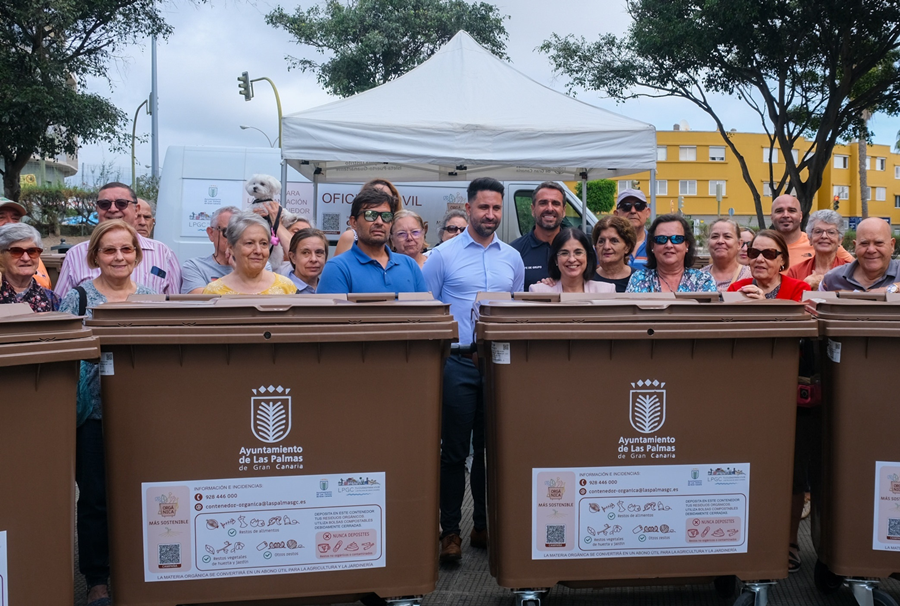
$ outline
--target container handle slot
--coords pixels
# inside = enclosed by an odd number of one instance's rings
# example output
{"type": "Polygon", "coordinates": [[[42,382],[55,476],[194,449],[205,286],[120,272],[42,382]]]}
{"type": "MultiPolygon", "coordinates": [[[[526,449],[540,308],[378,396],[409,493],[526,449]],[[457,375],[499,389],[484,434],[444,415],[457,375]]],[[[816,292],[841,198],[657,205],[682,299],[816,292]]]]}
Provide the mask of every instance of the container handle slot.
{"type": "Polygon", "coordinates": [[[39,383],[42,365],[42,364],[38,363],[37,365],[36,363],[35,376],[35,390],[38,391],[39,389],[39,383]]]}
{"type": "Polygon", "coordinates": [[[230,366],[231,353],[230,344],[225,343],[225,353],[226,365],[230,366]]]}
{"type": "Polygon", "coordinates": [[[319,364],[321,364],[322,352],[322,343],[317,341],[316,346],[317,360],[319,364]]]}
{"type": "Polygon", "coordinates": [[[265,305],[267,304],[259,304],[254,306],[258,311],[263,312],[283,312],[288,311],[292,307],[291,305],[275,304],[265,305]]]}
{"type": "Polygon", "coordinates": [[[130,351],[130,358],[132,369],[136,369],[136,356],[135,347],[136,346],[132,345],[129,347],[130,351]]]}

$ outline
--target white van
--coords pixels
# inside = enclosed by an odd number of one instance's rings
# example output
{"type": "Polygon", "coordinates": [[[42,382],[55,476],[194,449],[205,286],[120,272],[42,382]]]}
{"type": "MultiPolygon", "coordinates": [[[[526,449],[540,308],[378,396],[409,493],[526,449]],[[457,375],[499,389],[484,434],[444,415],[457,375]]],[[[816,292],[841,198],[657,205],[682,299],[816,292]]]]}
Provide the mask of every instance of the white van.
{"type": "MultiPolygon", "coordinates": [[[[280,178],[280,149],[216,147],[173,146],[168,148],[164,162],[159,191],[154,237],[168,245],[181,260],[210,254],[211,247],[205,231],[212,211],[224,206],[248,207],[253,200],[243,189],[244,182],[254,174],[262,173],[280,178]]],[[[286,210],[310,220],[327,234],[332,246],[348,225],[350,206],[362,183],[338,183],[318,184],[318,205],[313,205],[313,184],[289,166],[286,210]]],[[[428,243],[433,246],[437,240],[437,225],[447,210],[454,208],[465,209],[467,182],[449,182],[394,183],[403,198],[404,207],[421,215],[429,226],[428,243]]],[[[505,181],[504,211],[499,233],[502,241],[511,242],[531,229],[533,222],[530,210],[532,192],[537,183],[524,181],[505,181]]],[[[581,227],[581,201],[567,189],[566,225],[581,227]]],[[[596,217],[588,211],[588,230],[596,223],[596,217]]]]}

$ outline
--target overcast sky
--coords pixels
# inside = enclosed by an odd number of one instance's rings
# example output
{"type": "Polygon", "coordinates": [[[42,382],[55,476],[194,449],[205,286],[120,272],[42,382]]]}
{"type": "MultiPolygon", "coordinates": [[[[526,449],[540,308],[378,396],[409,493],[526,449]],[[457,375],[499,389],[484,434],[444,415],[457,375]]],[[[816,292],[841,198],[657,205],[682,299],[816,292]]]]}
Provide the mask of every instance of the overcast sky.
{"type": "MultiPolygon", "coordinates": [[[[315,58],[319,55],[309,48],[297,46],[286,32],[266,26],[264,16],[280,3],[275,0],[248,2],[214,0],[202,5],[179,0],[165,7],[167,21],[175,28],[171,37],[157,44],[161,167],[168,145],[266,146],[264,135],[252,130],[240,130],[240,124],[263,129],[273,141],[277,136],[277,112],[271,88],[264,82],[255,84],[255,98],[248,103],[238,92],[237,77],[246,70],[252,78],[267,76],[278,85],[285,115],[334,100],[320,88],[314,74],[288,70],[285,55],[315,58]]],[[[534,80],[564,92],[566,77],[554,77],[547,57],[534,49],[552,33],[583,35],[592,41],[601,33],[622,34],[630,23],[622,0],[509,0],[496,3],[502,13],[510,16],[505,25],[509,34],[508,50],[513,66],[534,80]]],[[[151,53],[149,39],[145,44],[124,49],[121,57],[111,68],[112,87],[104,81],[93,79],[85,84],[89,90],[108,97],[132,119],[136,109],[150,94],[151,53]]],[[[693,130],[714,130],[713,121],[687,101],[646,99],[619,104],[591,92],[581,92],[579,99],[654,125],[659,130],[669,130],[675,124],[685,120],[693,130]]],[[[758,120],[744,109],[741,103],[723,98],[716,103],[726,128],[752,132],[761,131],[758,120]]],[[[124,179],[130,174],[130,155],[111,153],[105,145],[82,146],[78,161],[90,165],[109,163],[122,167],[124,179]]],[[[900,125],[900,119],[876,116],[872,122],[876,143],[892,145],[900,125]]],[[[137,144],[137,165],[150,165],[150,143],[137,144]]],[[[150,138],[150,116],[140,111],[137,132],[150,138]]],[[[298,5],[308,9],[314,0],[283,2],[282,6],[291,13],[298,5]]]]}

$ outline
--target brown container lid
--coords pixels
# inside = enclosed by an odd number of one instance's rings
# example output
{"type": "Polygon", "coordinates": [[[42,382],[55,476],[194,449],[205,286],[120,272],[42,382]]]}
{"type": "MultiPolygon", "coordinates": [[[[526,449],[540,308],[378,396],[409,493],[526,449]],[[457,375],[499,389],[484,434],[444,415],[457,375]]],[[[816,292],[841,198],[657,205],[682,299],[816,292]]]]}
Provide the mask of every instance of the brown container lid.
{"type": "Polygon", "coordinates": [[[124,344],[263,343],[408,340],[455,339],[457,335],[456,324],[449,312],[449,306],[430,298],[426,300],[419,297],[395,301],[384,296],[363,298],[368,302],[353,302],[342,296],[294,295],[290,296],[245,296],[180,298],[167,300],[165,296],[131,298],[127,303],[107,304],[94,308],[93,317],[87,323],[104,344],[124,344]]]}
{"type": "Polygon", "coordinates": [[[858,292],[816,292],[807,294],[806,302],[820,322],[821,332],[824,336],[834,337],[838,336],[855,337],[900,337],[900,294],[880,292],[876,293],[858,292]]]}
{"type": "Polygon", "coordinates": [[[34,313],[27,304],[0,305],[0,367],[99,358],[99,341],[90,330],[84,327],[81,319],[70,314],[56,312],[34,313]]]}
{"type": "Polygon", "coordinates": [[[817,325],[801,303],[790,301],[750,301],[743,297],[725,302],[710,302],[717,297],[683,297],[665,293],[650,295],[616,295],[566,294],[519,297],[485,295],[481,297],[480,314],[477,336],[489,340],[507,339],[530,340],[569,339],[696,338],[817,337],[817,325]]]}

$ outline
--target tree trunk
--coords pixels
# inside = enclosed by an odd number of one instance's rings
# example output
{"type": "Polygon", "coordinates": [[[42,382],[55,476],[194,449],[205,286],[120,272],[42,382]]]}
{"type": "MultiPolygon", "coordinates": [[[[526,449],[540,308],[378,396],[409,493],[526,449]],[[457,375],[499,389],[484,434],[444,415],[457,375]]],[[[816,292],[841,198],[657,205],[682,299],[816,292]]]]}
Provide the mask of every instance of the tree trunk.
{"type": "Polygon", "coordinates": [[[859,138],[858,147],[859,171],[860,194],[861,200],[861,214],[863,220],[869,217],[868,207],[869,195],[868,191],[866,162],[867,160],[867,144],[864,136],[859,138]]]}
{"type": "Polygon", "coordinates": [[[21,154],[11,161],[9,158],[4,158],[3,184],[4,186],[4,196],[14,201],[18,202],[21,194],[21,187],[20,180],[22,171],[26,165],[31,155],[21,154]]]}

